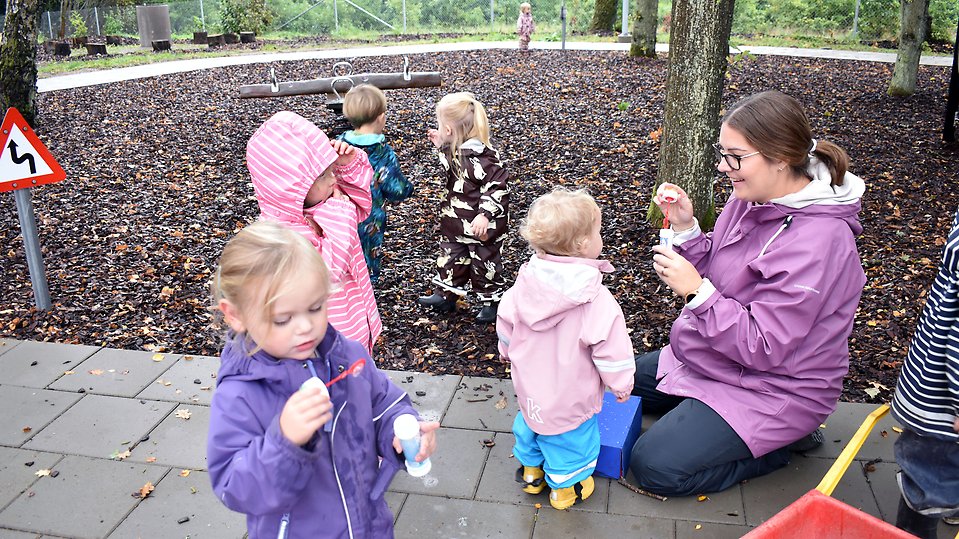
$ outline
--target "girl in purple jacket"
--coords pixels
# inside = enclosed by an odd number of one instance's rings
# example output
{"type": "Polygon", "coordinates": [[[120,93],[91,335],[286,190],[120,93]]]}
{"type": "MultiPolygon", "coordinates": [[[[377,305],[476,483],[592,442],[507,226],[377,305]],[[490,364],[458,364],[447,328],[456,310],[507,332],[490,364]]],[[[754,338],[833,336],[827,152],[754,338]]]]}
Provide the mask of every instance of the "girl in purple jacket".
{"type": "MultiPolygon", "coordinates": [[[[693,215],[692,203],[680,187],[667,183],[680,199],[667,207],[674,234],[673,246],[654,246],[653,268],[661,279],[685,301],[685,307],[672,326],[668,346],[637,358],[635,393],[642,396],[644,411],[666,414],[638,439],[631,456],[631,468],[642,489],[673,496],[721,491],[745,479],[766,474],[787,464],[792,450],[810,450],[822,443],[817,427],[836,409],[849,359],[847,342],[865,280],[854,237],[862,231],[858,218],[865,182],[847,172],[848,156],[839,146],[812,138],[808,120],[797,100],[775,91],[752,95],[731,107],[724,117],[715,150],[718,170],[732,182],[733,192],[711,233],[703,233],[693,215]]],[[[656,200],[665,213],[668,203],[656,200]]]]}
{"type": "MultiPolygon", "coordinates": [[[[393,432],[393,420],[401,414],[415,414],[408,396],[375,367],[364,345],[345,338],[327,323],[328,273],[320,253],[301,235],[278,224],[262,220],[242,230],[224,249],[213,285],[216,304],[230,328],[217,379],[217,390],[212,401],[207,456],[213,491],[228,508],[246,514],[249,538],[393,538],[393,517],[382,495],[402,463],[401,447],[393,432]],[[315,377],[323,383],[301,388],[305,381],[315,377]]],[[[434,451],[436,423],[421,422],[422,441],[417,460],[422,461],[434,451]]]]}

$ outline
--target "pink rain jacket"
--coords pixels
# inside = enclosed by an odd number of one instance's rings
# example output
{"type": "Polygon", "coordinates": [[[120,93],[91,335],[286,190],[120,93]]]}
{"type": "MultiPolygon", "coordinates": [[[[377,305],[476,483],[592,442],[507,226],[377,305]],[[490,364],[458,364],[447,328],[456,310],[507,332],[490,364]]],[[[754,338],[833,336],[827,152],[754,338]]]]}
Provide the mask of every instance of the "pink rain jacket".
{"type": "Polygon", "coordinates": [[[345,336],[361,343],[370,351],[382,329],[370,279],[357,232],[357,223],[368,217],[372,203],[370,185],[373,173],[366,154],[360,149],[355,150],[355,157],[349,164],[333,167],[339,188],[349,197],[349,201],[331,198],[310,208],[303,207],[306,196],[313,183],[338,158],[326,135],[312,123],[295,113],[283,111],[273,116],[257,129],[247,145],[247,164],[263,219],[281,223],[299,232],[317,247],[328,266],[332,292],[328,301],[328,322],[345,336]]]}
{"type": "Polygon", "coordinates": [[[670,344],[661,351],[658,368],[659,390],[672,395],[694,398],[711,407],[735,430],[757,458],[809,434],[835,410],[849,362],[848,342],[865,279],[854,237],[863,231],[858,219],[864,182],[848,172],[841,186],[830,187],[828,169],[815,158],[808,172],[815,179],[801,191],[762,205],[729,198],[712,233],[704,234],[696,227],[675,237],[676,248],[708,281],[691,304],[684,308],[670,330],[670,344]]]}
{"type": "Polygon", "coordinates": [[[553,435],[573,430],[601,410],[604,390],[608,386],[617,396],[628,394],[633,386],[635,367],[632,345],[621,308],[602,282],[602,273],[613,271],[612,265],[605,261],[581,258],[535,254],[520,270],[515,283],[504,295],[498,310],[497,330],[500,356],[511,361],[511,375],[521,410],[529,427],[538,434],[553,435]]]}

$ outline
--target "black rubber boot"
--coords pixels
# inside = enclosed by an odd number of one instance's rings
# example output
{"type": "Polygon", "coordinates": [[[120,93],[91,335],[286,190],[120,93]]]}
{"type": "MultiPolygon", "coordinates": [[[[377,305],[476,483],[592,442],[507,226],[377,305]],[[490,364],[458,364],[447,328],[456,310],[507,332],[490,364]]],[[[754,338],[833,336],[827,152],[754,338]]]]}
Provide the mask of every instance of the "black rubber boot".
{"type": "Polygon", "coordinates": [[[436,292],[429,296],[420,296],[417,301],[419,305],[430,307],[437,312],[444,313],[451,312],[456,310],[456,298],[448,299],[440,293],[436,292]]]}
{"type": "Polygon", "coordinates": [[[492,305],[484,305],[476,317],[476,322],[485,324],[494,323],[496,320],[497,310],[498,306],[496,303],[492,305]]]}

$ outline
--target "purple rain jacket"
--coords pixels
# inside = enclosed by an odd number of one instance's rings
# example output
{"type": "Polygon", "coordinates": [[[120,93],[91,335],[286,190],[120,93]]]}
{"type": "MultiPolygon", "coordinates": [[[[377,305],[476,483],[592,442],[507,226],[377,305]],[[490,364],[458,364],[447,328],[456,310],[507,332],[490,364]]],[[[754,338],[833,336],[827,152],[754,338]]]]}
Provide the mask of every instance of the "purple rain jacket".
{"type": "Polygon", "coordinates": [[[707,282],[670,328],[670,344],[661,351],[658,367],[659,390],[672,395],[695,398],[712,408],[734,429],[757,458],[811,433],[833,412],[841,394],[843,378],[848,371],[848,341],[865,279],[854,237],[863,231],[858,219],[865,182],[848,172],[842,186],[830,187],[827,168],[814,157],[808,171],[814,180],[799,192],[760,205],[731,198],[724,207],[713,232],[704,235],[698,227],[676,234],[676,250],[695,265],[707,282]]]}
{"type": "Polygon", "coordinates": [[[278,419],[286,401],[312,375],[305,361],[286,359],[278,361],[262,350],[248,356],[249,345],[240,336],[229,340],[222,353],[217,388],[212,401],[207,453],[210,478],[217,497],[230,509],[247,514],[248,537],[276,539],[283,521],[288,538],[360,538],[377,539],[393,537],[393,516],[382,494],[403,462],[392,447],[394,418],[407,412],[416,415],[407,394],[375,367],[363,344],[344,338],[331,325],[317,349],[318,357],[311,360],[320,379],[327,382],[361,358],[367,361],[358,376],[348,376],[329,388],[334,406],[333,417],[305,446],[296,446],[281,435],[278,419]]]}

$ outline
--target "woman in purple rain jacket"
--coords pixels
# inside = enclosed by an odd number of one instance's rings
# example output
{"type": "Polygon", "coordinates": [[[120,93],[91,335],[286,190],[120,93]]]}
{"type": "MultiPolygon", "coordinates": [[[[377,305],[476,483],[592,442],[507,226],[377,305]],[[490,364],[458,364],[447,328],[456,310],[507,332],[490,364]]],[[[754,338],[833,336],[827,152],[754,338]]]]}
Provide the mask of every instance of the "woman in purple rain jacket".
{"type": "MultiPolygon", "coordinates": [[[[673,248],[656,246],[652,264],[659,277],[685,301],[685,307],[672,325],[668,347],[638,357],[634,393],[643,396],[643,411],[666,414],[637,440],[631,455],[631,468],[641,487],[658,494],[677,496],[720,491],[746,479],[766,474],[788,463],[791,451],[810,450],[823,441],[817,427],[835,410],[848,368],[848,340],[865,279],[854,237],[863,231],[858,219],[865,183],[847,170],[848,158],[839,146],[812,138],[808,119],[796,99],[774,91],[751,95],[730,108],[723,120],[718,144],[714,145],[718,170],[731,180],[733,191],[711,233],[703,233],[694,217],[691,202],[679,186],[664,184],[679,200],[667,206],[674,235],[673,248]]],[[[657,204],[666,211],[666,197],[657,196],[657,204]]]]}

